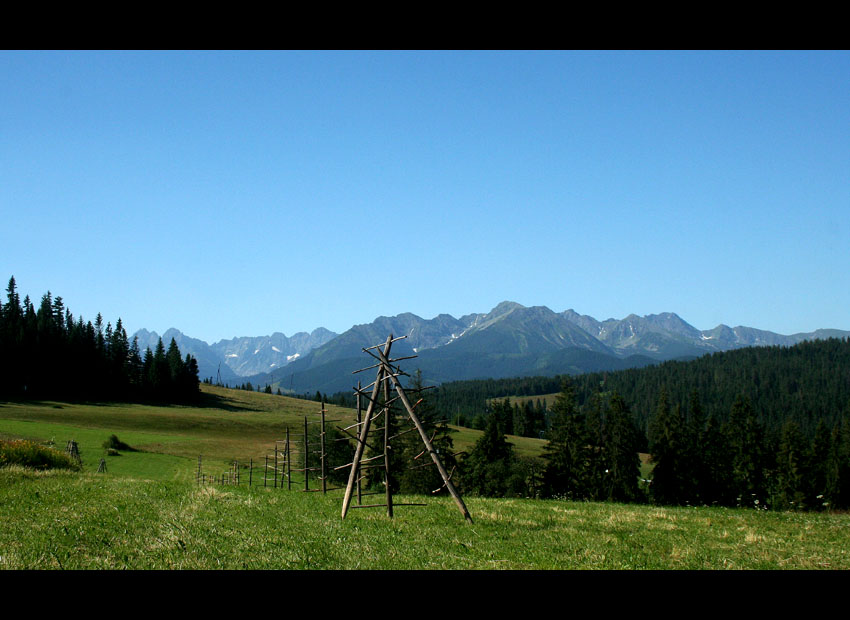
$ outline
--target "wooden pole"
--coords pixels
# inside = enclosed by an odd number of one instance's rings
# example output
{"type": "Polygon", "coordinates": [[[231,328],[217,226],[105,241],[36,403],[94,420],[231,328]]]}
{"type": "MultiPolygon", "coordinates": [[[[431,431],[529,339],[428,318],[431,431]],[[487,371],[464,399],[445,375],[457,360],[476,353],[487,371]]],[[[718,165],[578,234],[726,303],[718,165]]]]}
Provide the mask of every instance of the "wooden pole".
{"type": "Polygon", "coordinates": [[[309,453],[308,430],[308,425],[306,415],[304,418],[304,477],[305,491],[309,491],[309,464],[309,453]]]}
{"type": "Polygon", "coordinates": [[[288,425],[286,431],[286,446],[285,448],[287,456],[286,460],[287,464],[287,489],[291,491],[291,459],[290,436],[290,430],[288,425]]]}
{"type": "MultiPolygon", "coordinates": [[[[389,434],[391,419],[391,408],[389,394],[389,380],[384,379],[384,453],[385,487],[387,514],[389,518],[393,517],[392,491],[391,489],[389,453],[391,449],[389,445],[389,434]]],[[[385,374],[392,372],[388,370],[385,374]]]]}
{"type": "MultiPolygon", "coordinates": [[[[346,517],[350,505],[352,492],[354,487],[355,478],[359,477],[359,465],[364,449],[375,404],[383,377],[384,371],[382,366],[378,371],[377,375],[377,379],[373,387],[372,395],[360,430],[360,437],[357,444],[351,470],[344,497],[342,511],[342,518],[346,517]]],[[[390,335],[386,342],[384,351],[385,355],[389,355],[392,339],[392,335],[390,335]]]]}
{"type": "Polygon", "coordinates": [[[266,453],[265,457],[265,461],[264,476],[263,475],[264,483],[264,487],[268,486],[267,485],[268,464],[268,456],[266,453]]]}
{"type": "MultiPolygon", "coordinates": [[[[284,480],[286,476],[286,470],[288,458],[285,442],[281,451],[282,453],[282,462],[280,466],[280,488],[283,489],[284,484],[284,480]]],[[[280,442],[276,442],[276,445],[280,442]]]]}
{"type": "MultiPolygon", "coordinates": [[[[462,499],[456,490],[440,460],[425,430],[409,402],[403,388],[397,378],[391,372],[389,376],[395,388],[411,419],[419,432],[425,446],[442,477],[446,486],[462,513],[467,522],[472,523],[472,519],[462,499]]],[[[388,355],[379,351],[377,352],[381,357],[382,361],[389,366],[388,355]]]]}
{"type": "Polygon", "coordinates": [[[252,485],[252,481],[253,465],[253,460],[251,457],[249,467],[249,489],[252,485]]]}
{"type": "MultiPolygon", "coordinates": [[[[356,473],[356,480],[357,502],[358,505],[362,505],[362,487],[360,473],[360,467],[358,462],[356,473]]],[[[356,398],[357,420],[358,426],[361,422],[361,382],[358,380],[356,398]]]]}
{"type": "Polygon", "coordinates": [[[325,425],[325,404],[323,398],[322,402],[321,417],[321,431],[320,440],[321,472],[322,491],[325,495],[327,491],[326,478],[326,448],[325,425]]]}

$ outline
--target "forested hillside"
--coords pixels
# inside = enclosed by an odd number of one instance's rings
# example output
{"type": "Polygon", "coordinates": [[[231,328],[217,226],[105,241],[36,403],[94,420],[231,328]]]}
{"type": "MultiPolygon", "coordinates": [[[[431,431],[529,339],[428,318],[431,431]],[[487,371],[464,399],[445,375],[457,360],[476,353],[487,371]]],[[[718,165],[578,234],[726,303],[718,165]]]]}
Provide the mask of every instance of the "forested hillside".
{"type": "MultiPolygon", "coordinates": [[[[836,423],[850,402],[850,338],[801,342],[793,346],[754,347],[712,354],[689,361],[669,361],[645,368],[583,374],[571,377],[575,386],[577,405],[584,406],[597,392],[617,393],[628,403],[637,426],[646,433],[662,390],[666,389],[671,406],[688,404],[695,390],[706,415],[722,422],[728,420],[732,406],[740,395],[748,400],[768,432],[776,437],[787,420],[795,421],[805,436],[812,437],[821,418],[830,427],[836,423]]],[[[454,419],[460,415],[470,424],[477,416],[486,419],[490,412],[486,400],[511,396],[533,396],[559,392],[563,376],[453,382],[442,384],[435,392],[436,406],[454,419]]]]}
{"type": "Polygon", "coordinates": [[[173,338],[167,350],[159,339],[155,351],[140,351],[136,339],[129,342],[120,317],[114,327],[98,314],[94,323],[73,316],[60,297],[45,293],[37,310],[28,295],[21,302],[14,276],[7,287],[7,299],[0,307],[0,398],[179,402],[191,400],[197,396],[199,383],[197,361],[188,354],[184,360],[173,338]]]}

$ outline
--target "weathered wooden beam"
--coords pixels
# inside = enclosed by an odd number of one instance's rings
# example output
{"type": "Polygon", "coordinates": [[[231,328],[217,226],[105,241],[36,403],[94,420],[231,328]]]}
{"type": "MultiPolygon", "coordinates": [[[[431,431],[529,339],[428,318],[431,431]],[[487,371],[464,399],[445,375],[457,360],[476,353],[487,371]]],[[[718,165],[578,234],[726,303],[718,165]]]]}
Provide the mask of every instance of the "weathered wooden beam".
{"type": "Polygon", "coordinates": [[[374,345],[363,349],[363,351],[366,351],[379,348],[379,347],[384,346],[385,348],[385,354],[388,354],[390,345],[397,340],[405,339],[409,336],[401,336],[394,339],[391,334],[386,343],[374,345]]]}
{"type": "MultiPolygon", "coordinates": [[[[343,501],[342,512],[342,518],[345,518],[349,509],[355,481],[358,474],[358,470],[370,424],[375,405],[375,401],[378,394],[379,387],[383,378],[383,366],[378,369],[378,376],[373,387],[373,392],[365,416],[365,421],[361,427],[360,438],[356,446],[354,459],[343,501]]],[[[388,355],[390,351],[392,340],[391,334],[384,345],[384,353],[388,355]]]]}
{"type": "Polygon", "coordinates": [[[384,381],[384,410],[385,414],[384,433],[384,440],[383,444],[384,448],[385,483],[387,514],[389,518],[393,518],[393,503],[392,492],[390,482],[389,443],[389,432],[391,421],[392,410],[390,406],[389,389],[389,382],[384,381]]]}
{"type": "MultiPolygon", "coordinates": [[[[358,381],[356,393],[357,393],[356,400],[356,412],[358,425],[361,421],[361,382],[358,381]]],[[[356,473],[357,477],[356,481],[357,503],[362,505],[362,479],[359,475],[359,464],[356,473]]]]}
{"type": "MultiPolygon", "coordinates": [[[[435,464],[449,491],[467,522],[472,523],[472,518],[462,499],[453,485],[434,448],[418,417],[415,413],[407,398],[404,390],[397,378],[391,376],[390,378],[411,419],[418,430],[427,450],[435,464]]],[[[379,352],[384,362],[388,363],[386,354],[379,352]]]]}
{"type": "Polygon", "coordinates": [[[321,434],[320,438],[321,452],[321,472],[322,492],[327,493],[326,474],[326,454],[325,431],[325,404],[323,400],[322,404],[321,415],[321,434]]]}

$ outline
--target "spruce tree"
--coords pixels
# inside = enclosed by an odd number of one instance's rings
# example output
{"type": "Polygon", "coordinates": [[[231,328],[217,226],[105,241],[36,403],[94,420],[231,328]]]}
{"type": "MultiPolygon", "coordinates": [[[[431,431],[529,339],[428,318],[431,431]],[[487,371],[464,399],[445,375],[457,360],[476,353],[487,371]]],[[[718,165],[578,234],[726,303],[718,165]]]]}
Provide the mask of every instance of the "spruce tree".
{"type": "Polygon", "coordinates": [[[831,510],[850,508],[850,403],[848,403],[841,420],[834,426],[831,434],[830,449],[826,470],[826,488],[820,505],[831,510]]]}
{"type": "Polygon", "coordinates": [[[607,441],[605,448],[608,462],[608,470],[606,474],[606,500],[620,502],[634,502],[642,499],[639,486],[640,468],[640,458],[638,453],[639,437],[628,406],[619,394],[614,393],[610,400],[606,425],[607,429],[606,435],[607,441]]]}
{"type": "Polygon", "coordinates": [[[491,410],[490,417],[495,417],[498,424],[504,434],[514,434],[514,408],[511,403],[510,398],[503,399],[494,401],[490,406],[491,410]]]}
{"type": "Polygon", "coordinates": [[[776,486],[773,506],[778,508],[799,510],[807,507],[807,491],[806,487],[809,477],[809,473],[807,465],[809,456],[807,443],[795,421],[789,420],[784,426],[779,450],[777,454],[776,477],[776,486]]]}
{"type": "Polygon", "coordinates": [[[170,370],[165,348],[160,337],[153,353],[148,377],[148,381],[151,397],[155,400],[163,400],[167,398],[169,389],[170,379],[170,370]]]}
{"type": "Polygon", "coordinates": [[[822,509],[827,488],[827,481],[832,439],[831,429],[827,428],[826,421],[822,417],[818,422],[812,442],[807,471],[806,503],[808,508],[818,510],[822,509]]]}
{"type": "Polygon", "coordinates": [[[671,409],[666,389],[662,389],[654,417],[650,427],[650,446],[651,459],[654,464],[651,485],[651,495],[654,502],[661,504],[683,504],[693,501],[693,488],[690,482],[688,455],[689,441],[685,422],[679,405],[671,409]]]}
{"type": "Polygon", "coordinates": [[[738,505],[749,507],[764,507],[767,494],[765,473],[764,430],[748,398],[738,395],[732,407],[726,433],[731,451],[732,485],[738,505]]]}
{"type": "Polygon", "coordinates": [[[608,402],[606,396],[601,392],[596,392],[592,397],[589,406],[585,406],[585,438],[586,442],[587,466],[585,472],[585,497],[592,500],[604,500],[607,496],[607,486],[606,479],[610,470],[609,457],[606,450],[607,436],[606,420],[608,415],[608,402]]]}
{"type": "Polygon", "coordinates": [[[489,416],[484,433],[478,440],[469,454],[461,463],[462,469],[461,487],[464,493],[493,497],[501,497],[507,495],[512,490],[511,482],[513,454],[512,445],[507,442],[501,427],[495,416],[489,416]]]}
{"type": "Polygon", "coordinates": [[[544,450],[544,457],[546,464],[543,474],[543,494],[552,497],[560,496],[572,499],[582,499],[586,494],[589,448],[584,416],[579,413],[575,397],[575,385],[566,377],[562,384],[562,390],[556,397],[555,402],[551,410],[551,427],[548,433],[548,442],[544,450]]]}
{"type": "Polygon", "coordinates": [[[701,468],[698,474],[697,480],[698,484],[697,491],[699,502],[706,505],[712,505],[735,506],[735,493],[732,487],[731,453],[729,449],[727,438],[723,431],[722,425],[717,422],[714,416],[709,416],[703,431],[699,436],[698,442],[701,468]]]}

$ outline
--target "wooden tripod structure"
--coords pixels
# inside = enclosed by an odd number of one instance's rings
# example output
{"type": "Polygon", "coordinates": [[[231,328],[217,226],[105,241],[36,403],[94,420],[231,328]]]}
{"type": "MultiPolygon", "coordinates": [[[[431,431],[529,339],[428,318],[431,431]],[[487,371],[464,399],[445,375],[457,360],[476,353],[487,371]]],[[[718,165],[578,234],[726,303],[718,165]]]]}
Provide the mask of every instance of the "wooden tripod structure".
{"type": "MultiPolygon", "coordinates": [[[[419,418],[414,411],[415,406],[411,406],[405,391],[397,377],[405,374],[393,363],[405,359],[411,359],[417,356],[409,356],[390,360],[390,350],[393,342],[407,337],[394,338],[391,333],[385,343],[362,349],[379,362],[356,372],[377,368],[376,381],[365,388],[373,387],[370,396],[358,387],[357,392],[358,396],[365,396],[368,400],[368,406],[363,420],[360,424],[359,434],[343,501],[342,518],[345,518],[350,507],[353,491],[360,475],[360,467],[371,423],[381,412],[375,415],[375,411],[381,390],[384,391],[383,407],[385,415],[389,416],[390,403],[396,400],[400,400],[420,435],[426,449],[438,470],[448,490],[467,522],[472,523],[472,519],[463,501],[451,481],[419,418]],[[389,398],[390,385],[397,395],[394,399],[389,398]]],[[[388,515],[392,517],[392,497],[387,483],[387,501],[388,515]]],[[[387,420],[385,431],[389,425],[387,420]]]]}

